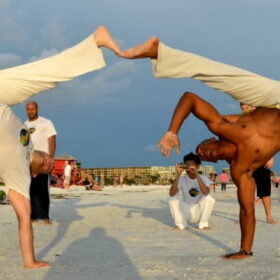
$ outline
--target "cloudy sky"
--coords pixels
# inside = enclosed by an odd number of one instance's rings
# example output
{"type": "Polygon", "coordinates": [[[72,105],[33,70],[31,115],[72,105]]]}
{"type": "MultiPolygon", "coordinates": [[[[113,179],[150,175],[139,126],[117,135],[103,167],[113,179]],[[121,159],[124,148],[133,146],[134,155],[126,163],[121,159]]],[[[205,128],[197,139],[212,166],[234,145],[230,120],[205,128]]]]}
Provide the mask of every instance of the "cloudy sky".
{"type": "MultiPolygon", "coordinates": [[[[125,49],[142,42],[155,35],[169,46],[193,52],[222,62],[229,63],[272,78],[280,79],[279,63],[280,59],[279,15],[280,7],[280,0],[231,1],[221,0],[179,0],[175,1],[159,0],[141,1],[115,0],[58,0],[39,1],[31,0],[18,1],[0,0],[0,69],[32,61],[58,52],[77,43],[89,35],[100,25],[105,25],[111,32],[121,47],[125,49]]],[[[58,142],[57,153],[68,153],[78,158],[84,167],[171,165],[181,160],[182,156],[195,148],[197,143],[211,135],[200,121],[190,118],[183,126],[180,134],[182,145],[181,156],[174,154],[168,159],[162,157],[155,146],[167,128],[173,109],[182,93],[186,91],[196,92],[217,107],[219,111],[225,114],[239,113],[239,106],[233,99],[198,82],[187,79],[177,80],[157,80],[153,78],[149,60],[126,61],[116,57],[109,51],[105,51],[107,67],[101,70],[83,76],[70,82],[59,85],[56,89],[35,98],[39,102],[41,115],[53,120],[58,132],[58,142]]],[[[24,104],[13,108],[20,119],[25,120],[24,104]]],[[[227,164],[223,163],[216,166],[218,171],[227,164]]],[[[278,171],[279,161],[277,157],[275,166],[278,171]]]]}

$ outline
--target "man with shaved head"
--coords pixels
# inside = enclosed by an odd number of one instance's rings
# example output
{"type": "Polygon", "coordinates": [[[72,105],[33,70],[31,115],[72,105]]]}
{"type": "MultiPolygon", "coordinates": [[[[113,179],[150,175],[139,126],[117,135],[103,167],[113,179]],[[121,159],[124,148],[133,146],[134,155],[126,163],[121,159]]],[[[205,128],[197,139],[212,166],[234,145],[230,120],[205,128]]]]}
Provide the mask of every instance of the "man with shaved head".
{"type": "MultiPolygon", "coordinates": [[[[52,160],[53,160],[55,154],[56,144],[56,131],[52,122],[52,121],[41,116],[39,116],[39,110],[37,102],[33,101],[29,101],[26,105],[26,111],[28,119],[25,123],[29,130],[30,135],[35,149],[47,153],[52,160]]],[[[49,185],[48,174],[39,174],[36,176],[31,178],[30,192],[31,212],[31,218],[32,222],[36,222],[39,220],[43,220],[44,224],[47,225],[51,224],[51,221],[49,215],[50,200],[49,189],[49,185]]]]}

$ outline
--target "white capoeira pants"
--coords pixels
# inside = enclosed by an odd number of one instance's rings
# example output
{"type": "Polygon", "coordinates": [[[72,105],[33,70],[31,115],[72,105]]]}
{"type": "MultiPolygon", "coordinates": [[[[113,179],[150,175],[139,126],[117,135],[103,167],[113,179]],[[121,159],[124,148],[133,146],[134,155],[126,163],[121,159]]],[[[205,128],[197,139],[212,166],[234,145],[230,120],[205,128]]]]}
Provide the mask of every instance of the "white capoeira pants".
{"type": "Polygon", "coordinates": [[[8,105],[13,105],[21,103],[25,101],[32,96],[55,87],[58,82],[68,81],[76,77],[91,71],[99,69],[105,66],[105,64],[102,52],[97,46],[93,34],[80,43],[56,55],[30,63],[2,70],[0,70],[0,103],[8,105]]]}
{"type": "Polygon", "coordinates": [[[208,222],[213,209],[215,203],[215,199],[210,195],[202,197],[198,203],[190,205],[183,201],[182,197],[176,195],[172,197],[169,197],[168,201],[172,217],[173,217],[175,224],[178,228],[182,229],[186,228],[187,224],[190,223],[198,224],[198,229],[202,229],[209,226],[208,222]]]}
{"type": "Polygon", "coordinates": [[[191,78],[202,82],[215,89],[225,92],[239,102],[242,103],[258,107],[275,107],[280,109],[280,82],[275,80],[269,79],[264,77],[242,69],[218,62],[190,53],[170,48],[162,43],[160,43],[158,49],[158,58],[152,60],[152,66],[154,74],[156,78],[191,78]]]}

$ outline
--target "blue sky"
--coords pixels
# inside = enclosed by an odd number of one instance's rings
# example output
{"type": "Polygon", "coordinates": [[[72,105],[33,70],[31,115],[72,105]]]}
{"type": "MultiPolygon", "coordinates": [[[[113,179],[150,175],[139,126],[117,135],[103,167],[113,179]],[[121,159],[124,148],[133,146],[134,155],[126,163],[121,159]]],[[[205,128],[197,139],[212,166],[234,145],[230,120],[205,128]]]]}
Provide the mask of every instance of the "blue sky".
{"type": "MultiPolygon", "coordinates": [[[[0,0],[0,32],[1,36],[0,55],[0,69],[32,61],[58,52],[77,43],[94,31],[100,25],[105,25],[123,49],[139,44],[152,36],[156,36],[169,46],[196,53],[222,62],[229,63],[272,78],[280,79],[279,63],[280,59],[279,14],[280,4],[278,0],[247,1],[203,0],[176,1],[156,0],[149,1],[107,0],[98,1],[88,0],[58,0],[38,1],[32,0],[18,1],[0,0]]],[[[153,78],[149,60],[126,61],[116,57],[110,51],[105,51],[107,67],[101,70],[83,76],[73,81],[61,84],[56,89],[35,98],[39,103],[41,115],[53,120],[58,132],[58,142],[57,153],[67,153],[79,158],[83,167],[171,165],[181,160],[182,156],[195,148],[197,143],[211,135],[200,121],[190,118],[183,126],[180,134],[183,151],[179,157],[174,153],[169,159],[163,158],[154,146],[167,129],[173,109],[182,93],[186,91],[195,92],[217,107],[219,111],[225,114],[239,113],[239,106],[233,99],[198,82],[187,79],[177,80],[166,80],[153,78]]],[[[25,121],[24,105],[14,106],[15,113],[25,121]]],[[[276,156],[275,169],[279,172],[279,160],[276,156]]],[[[217,166],[217,171],[227,164],[223,163],[217,166]]]]}

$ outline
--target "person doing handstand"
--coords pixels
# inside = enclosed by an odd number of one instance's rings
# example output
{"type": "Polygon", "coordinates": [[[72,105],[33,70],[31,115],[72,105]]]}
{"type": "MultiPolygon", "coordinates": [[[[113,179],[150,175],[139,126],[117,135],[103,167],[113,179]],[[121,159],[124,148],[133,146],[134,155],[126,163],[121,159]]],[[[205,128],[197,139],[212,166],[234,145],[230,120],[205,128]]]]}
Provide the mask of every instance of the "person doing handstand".
{"type": "Polygon", "coordinates": [[[33,148],[28,129],[13,113],[10,106],[18,104],[25,101],[30,97],[38,93],[55,87],[58,82],[67,81],[85,73],[102,68],[105,64],[100,47],[105,47],[113,50],[116,54],[120,54],[120,49],[114,41],[106,28],[101,26],[91,35],[86,39],[77,45],[51,57],[23,65],[6,69],[0,71],[0,132],[1,136],[0,143],[0,153],[1,157],[0,168],[0,175],[4,183],[9,189],[8,193],[9,198],[18,218],[19,230],[19,242],[25,268],[36,268],[49,265],[48,263],[36,260],[34,252],[33,239],[33,231],[30,216],[31,212],[29,192],[31,173],[35,176],[37,174],[47,174],[53,169],[54,163],[47,153],[36,151],[33,148]]]}

